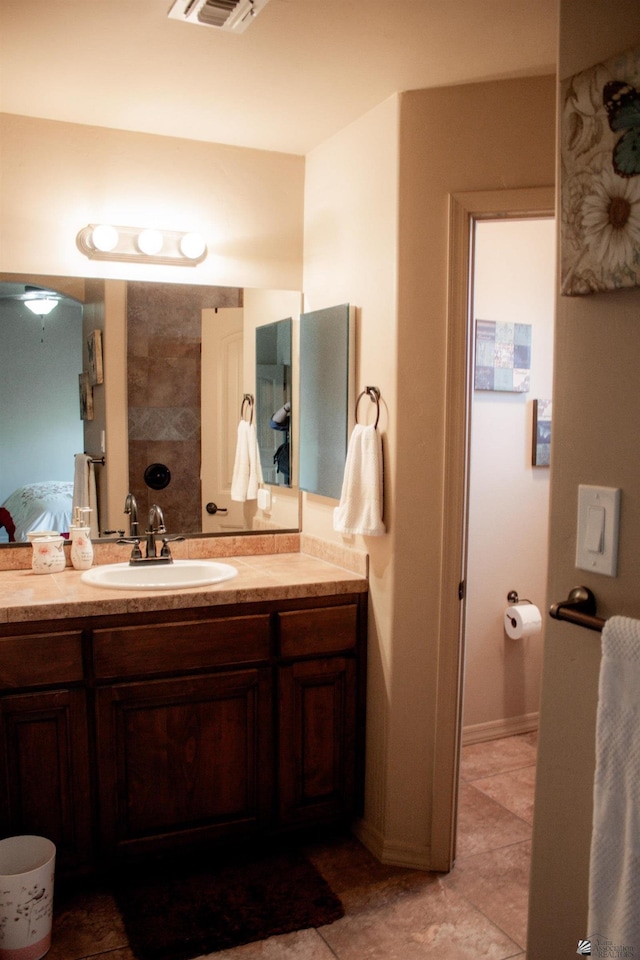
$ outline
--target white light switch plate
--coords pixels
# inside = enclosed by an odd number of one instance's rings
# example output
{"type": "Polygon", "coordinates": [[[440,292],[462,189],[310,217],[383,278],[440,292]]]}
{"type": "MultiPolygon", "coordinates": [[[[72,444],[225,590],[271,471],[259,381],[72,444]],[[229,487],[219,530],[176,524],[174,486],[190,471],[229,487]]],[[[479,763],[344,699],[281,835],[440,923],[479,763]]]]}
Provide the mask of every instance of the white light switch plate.
{"type": "Polygon", "coordinates": [[[616,577],[617,570],[620,489],[587,485],[579,485],[577,531],[576,567],[609,576],[616,577]]]}

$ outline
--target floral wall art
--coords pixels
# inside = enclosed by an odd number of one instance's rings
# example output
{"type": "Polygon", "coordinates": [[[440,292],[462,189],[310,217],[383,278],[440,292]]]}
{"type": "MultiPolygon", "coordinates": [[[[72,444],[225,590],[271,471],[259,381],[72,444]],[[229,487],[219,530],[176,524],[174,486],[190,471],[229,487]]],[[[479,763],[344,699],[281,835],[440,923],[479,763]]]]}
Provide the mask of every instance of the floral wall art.
{"type": "Polygon", "coordinates": [[[573,296],[640,285],[640,50],[631,50],[565,80],[561,92],[561,294],[573,296]]]}

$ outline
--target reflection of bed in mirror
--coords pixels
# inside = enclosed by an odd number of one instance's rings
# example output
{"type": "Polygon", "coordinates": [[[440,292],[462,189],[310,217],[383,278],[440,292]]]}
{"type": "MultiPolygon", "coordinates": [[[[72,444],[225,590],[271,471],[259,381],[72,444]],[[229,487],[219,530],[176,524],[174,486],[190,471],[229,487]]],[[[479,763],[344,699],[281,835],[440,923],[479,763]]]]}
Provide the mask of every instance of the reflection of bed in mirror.
{"type": "Polygon", "coordinates": [[[59,481],[44,481],[22,485],[10,494],[0,508],[0,542],[27,542],[27,532],[38,530],[55,531],[67,536],[72,514],[73,482],[59,481]]]}

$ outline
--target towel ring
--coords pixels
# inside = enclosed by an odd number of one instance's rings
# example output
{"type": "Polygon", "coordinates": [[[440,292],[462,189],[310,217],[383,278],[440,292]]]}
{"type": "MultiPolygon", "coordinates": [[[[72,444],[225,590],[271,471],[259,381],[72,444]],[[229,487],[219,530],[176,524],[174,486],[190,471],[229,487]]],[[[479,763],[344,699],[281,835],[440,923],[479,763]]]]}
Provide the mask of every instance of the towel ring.
{"type": "Polygon", "coordinates": [[[252,424],[253,420],[254,403],[254,399],[253,395],[249,394],[244,394],[243,396],[240,415],[241,419],[245,419],[244,414],[245,408],[245,404],[248,404],[250,409],[250,414],[249,423],[252,424]]]}
{"type": "Polygon", "coordinates": [[[374,430],[378,426],[380,411],[380,389],[374,386],[366,386],[364,390],[357,397],[355,409],[355,420],[358,424],[358,406],[360,401],[363,396],[368,395],[372,402],[376,404],[376,416],[374,426],[374,430]]]}

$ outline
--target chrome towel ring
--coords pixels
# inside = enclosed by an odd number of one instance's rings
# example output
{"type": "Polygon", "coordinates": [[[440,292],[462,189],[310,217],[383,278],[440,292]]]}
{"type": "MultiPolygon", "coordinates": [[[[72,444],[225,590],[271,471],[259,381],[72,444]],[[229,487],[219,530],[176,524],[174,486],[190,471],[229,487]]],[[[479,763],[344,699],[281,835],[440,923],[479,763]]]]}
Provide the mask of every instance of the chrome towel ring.
{"type": "Polygon", "coordinates": [[[378,426],[380,411],[380,389],[374,386],[366,386],[364,390],[357,397],[355,408],[355,420],[358,424],[358,406],[362,397],[368,395],[371,401],[376,404],[376,416],[374,426],[374,430],[378,426]]]}

